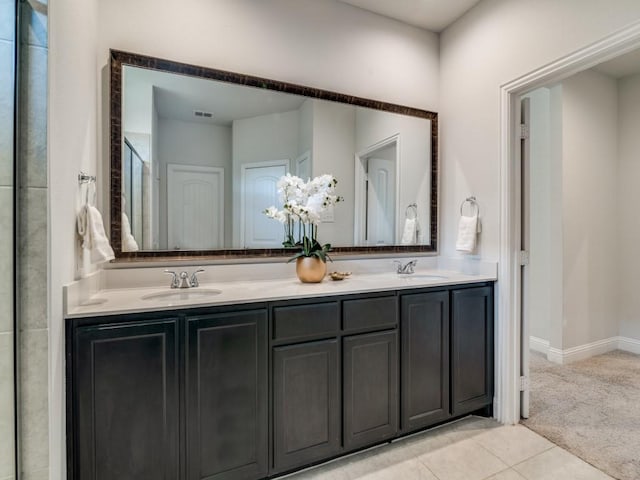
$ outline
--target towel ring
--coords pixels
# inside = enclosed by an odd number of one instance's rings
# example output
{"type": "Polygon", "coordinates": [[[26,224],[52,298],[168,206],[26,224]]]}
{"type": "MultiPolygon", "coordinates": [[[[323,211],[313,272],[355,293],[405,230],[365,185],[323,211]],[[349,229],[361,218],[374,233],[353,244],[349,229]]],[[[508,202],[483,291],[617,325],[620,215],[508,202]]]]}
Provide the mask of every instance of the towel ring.
{"type": "Polygon", "coordinates": [[[78,174],[78,181],[80,185],[88,183],[95,183],[97,179],[96,176],[89,175],[82,171],[78,174]]]}
{"type": "Polygon", "coordinates": [[[475,196],[472,196],[468,197],[461,203],[460,208],[460,214],[462,217],[463,213],[463,209],[466,203],[470,204],[471,208],[475,207],[476,211],[476,215],[479,216],[480,214],[479,204],[478,203],[475,196]]]}
{"type": "Polygon", "coordinates": [[[405,218],[409,219],[410,218],[409,215],[410,212],[413,212],[413,219],[416,219],[418,215],[417,214],[417,204],[415,203],[411,203],[413,204],[408,205],[405,211],[405,218]]]}

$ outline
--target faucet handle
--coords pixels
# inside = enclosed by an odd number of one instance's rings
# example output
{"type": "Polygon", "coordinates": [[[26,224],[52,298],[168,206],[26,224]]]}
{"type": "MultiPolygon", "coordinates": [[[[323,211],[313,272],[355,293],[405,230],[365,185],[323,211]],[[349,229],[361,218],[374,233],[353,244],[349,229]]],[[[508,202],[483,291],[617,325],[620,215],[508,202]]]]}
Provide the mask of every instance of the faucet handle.
{"type": "Polygon", "coordinates": [[[167,269],[163,271],[164,274],[168,274],[172,275],[172,279],[170,284],[170,288],[178,288],[179,284],[178,276],[176,272],[175,271],[171,271],[167,269]]]}
{"type": "Polygon", "coordinates": [[[397,264],[397,272],[398,274],[402,273],[403,267],[402,263],[400,261],[396,260],[394,260],[393,263],[396,264],[397,264]]]}
{"type": "Polygon", "coordinates": [[[190,281],[191,285],[191,287],[198,287],[199,285],[199,281],[197,277],[197,274],[206,271],[202,268],[198,268],[197,270],[192,273],[190,281]]]}

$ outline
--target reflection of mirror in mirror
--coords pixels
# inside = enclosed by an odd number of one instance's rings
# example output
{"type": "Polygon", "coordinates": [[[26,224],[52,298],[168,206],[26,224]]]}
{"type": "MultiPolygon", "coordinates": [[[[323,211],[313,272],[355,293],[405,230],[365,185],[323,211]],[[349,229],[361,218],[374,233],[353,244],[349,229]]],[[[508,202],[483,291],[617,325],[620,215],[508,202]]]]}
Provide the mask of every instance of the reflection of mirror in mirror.
{"type": "MultiPolygon", "coordinates": [[[[335,246],[393,245],[400,242],[406,225],[405,208],[412,203],[418,204],[418,224],[429,225],[431,120],[284,93],[129,66],[123,69],[123,153],[122,159],[123,223],[128,218],[133,242],[123,242],[123,251],[135,250],[134,244],[145,250],[166,250],[240,248],[277,248],[282,246],[282,226],[266,221],[261,212],[270,205],[277,205],[276,179],[288,172],[306,178],[330,172],[338,179],[338,192],[346,202],[322,223],[322,237],[335,246]]],[[[408,244],[429,244],[429,237],[415,235],[408,244]]]]}

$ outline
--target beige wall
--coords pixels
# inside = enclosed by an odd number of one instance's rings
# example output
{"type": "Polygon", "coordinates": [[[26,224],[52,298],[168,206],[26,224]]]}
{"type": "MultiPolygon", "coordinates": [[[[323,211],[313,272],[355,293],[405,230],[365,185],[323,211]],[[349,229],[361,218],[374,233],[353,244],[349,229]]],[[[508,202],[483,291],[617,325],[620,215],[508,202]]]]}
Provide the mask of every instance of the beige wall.
{"type": "Polygon", "coordinates": [[[562,350],[618,336],[618,303],[619,267],[617,262],[618,220],[618,92],[616,79],[591,70],[574,75],[550,89],[541,88],[528,95],[531,100],[531,215],[530,241],[531,261],[528,286],[530,335],[550,342],[550,347],[562,350]]]}
{"type": "Polygon", "coordinates": [[[59,0],[49,4],[50,36],[48,142],[49,168],[49,217],[50,221],[49,244],[50,257],[49,316],[49,374],[50,480],[60,480],[66,477],[65,455],[66,451],[64,390],[64,335],[62,286],[70,282],[79,275],[96,269],[78,258],[79,247],[76,232],[76,216],[83,198],[76,178],[80,170],[93,174],[106,183],[107,179],[96,169],[97,147],[97,94],[100,88],[96,63],[97,0],[59,0]]]}
{"type": "Polygon", "coordinates": [[[618,103],[619,113],[618,123],[619,127],[619,139],[618,196],[619,200],[618,213],[618,230],[619,242],[616,249],[619,269],[619,335],[640,340],[640,276],[640,258],[637,253],[640,242],[640,199],[638,193],[638,183],[640,179],[640,112],[640,74],[621,79],[618,83],[619,91],[618,103]]]}
{"type": "Polygon", "coordinates": [[[587,3],[583,0],[483,0],[443,33],[440,40],[441,95],[439,100],[442,126],[440,141],[442,155],[441,230],[441,252],[448,256],[455,255],[455,241],[459,204],[466,196],[475,195],[480,203],[483,219],[483,231],[480,237],[478,253],[484,260],[498,260],[500,240],[500,86],[592,43],[635,21],[640,20],[640,3],[636,0],[591,0],[587,3]]]}
{"type": "Polygon", "coordinates": [[[565,349],[618,336],[617,290],[618,285],[617,241],[618,237],[617,204],[618,108],[616,79],[594,71],[585,71],[562,82],[563,161],[562,166],[563,264],[563,326],[562,345],[550,345],[557,348],[565,349]]]}

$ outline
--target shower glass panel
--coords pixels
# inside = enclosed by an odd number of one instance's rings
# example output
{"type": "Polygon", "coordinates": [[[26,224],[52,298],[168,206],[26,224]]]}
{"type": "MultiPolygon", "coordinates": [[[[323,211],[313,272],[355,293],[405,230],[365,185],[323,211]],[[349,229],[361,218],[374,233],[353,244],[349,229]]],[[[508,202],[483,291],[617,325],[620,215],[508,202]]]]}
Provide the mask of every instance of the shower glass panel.
{"type": "Polygon", "coordinates": [[[16,477],[15,458],[15,355],[14,274],[14,125],[16,36],[15,31],[16,1],[0,1],[0,192],[0,479],[12,479],[16,477]]]}
{"type": "Polygon", "coordinates": [[[123,213],[125,213],[130,224],[131,233],[138,245],[143,245],[143,218],[145,191],[145,169],[144,162],[138,153],[125,137],[123,157],[123,167],[122,171],[123,181],[123,213]]]}

